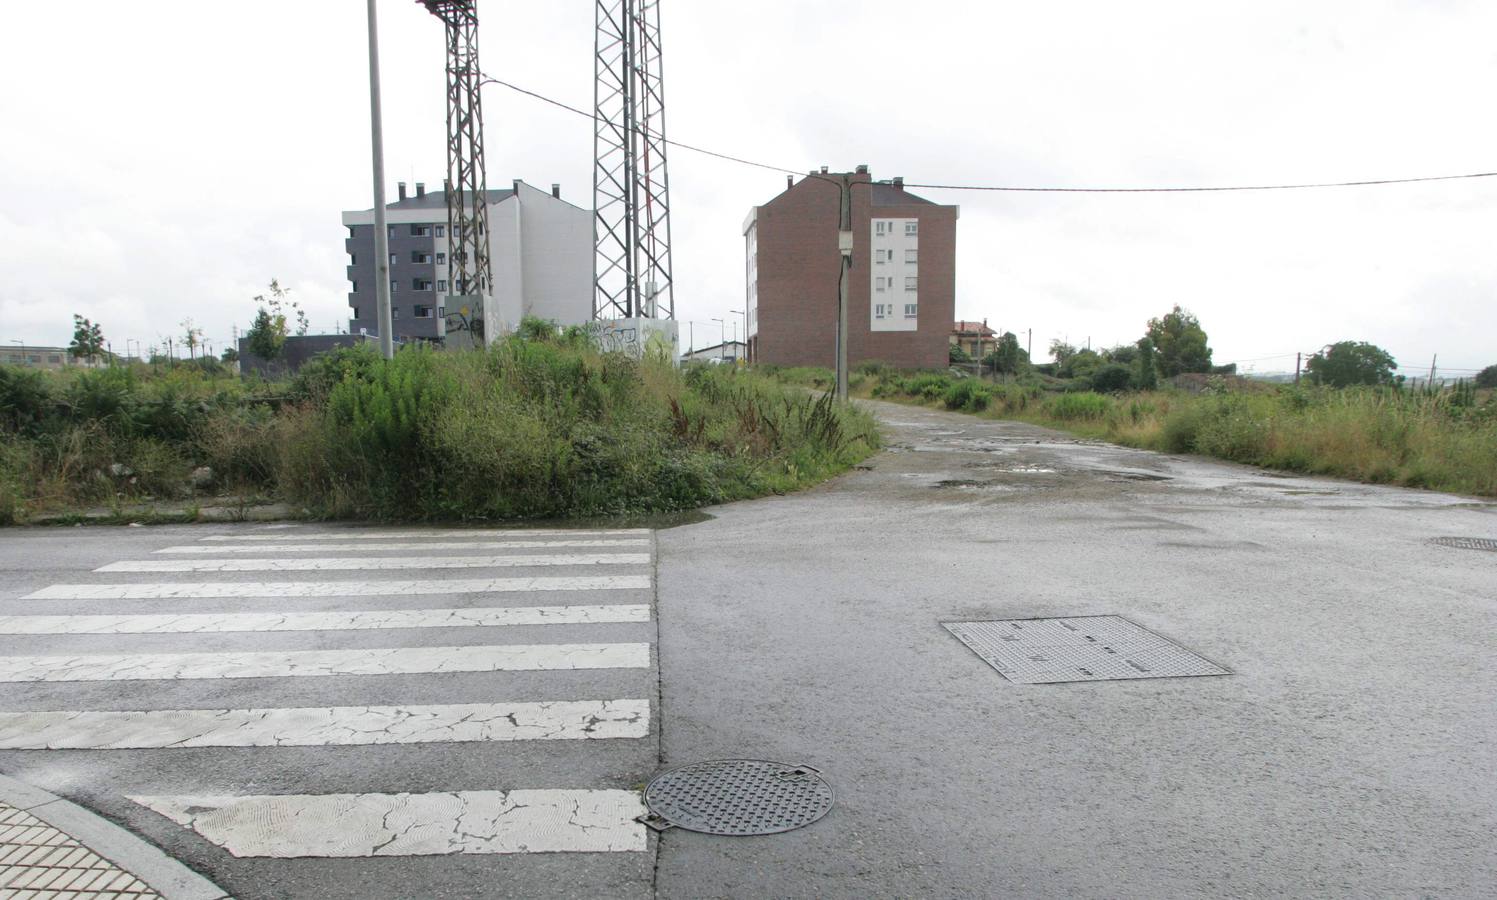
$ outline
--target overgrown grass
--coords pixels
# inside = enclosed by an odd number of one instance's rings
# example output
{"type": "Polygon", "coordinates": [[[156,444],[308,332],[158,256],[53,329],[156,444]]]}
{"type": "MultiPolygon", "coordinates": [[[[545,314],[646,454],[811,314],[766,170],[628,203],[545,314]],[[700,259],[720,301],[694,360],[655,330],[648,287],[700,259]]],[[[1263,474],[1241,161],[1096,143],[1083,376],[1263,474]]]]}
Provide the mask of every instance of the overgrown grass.
{"type": "Polygon", "coordinates": [[[679,371],[664,361],[598,353],[579,336],[555,336],[549,329],[507,339],[485,353],[444,353],[412,348],[387,363],[365,348],[328,353],[285,382],[245,385],[232,376],[187,367],[52,373],[0,368],[0,523],[18,521],[35,512],[189,497],[196,491],[251,493],[290,501],[320,516],[392,519],[501,519],[662,512],[795,489],[841,471],[873,451],[878,439],[872,417],[757,374],[710,366],[679,371]]]}
{"type": "Polygon", "coordinates": [[[1174,391],[1113,394],[1047,391],[1032,383],[991,384],[934,373],[885,373],[865,391],[867,396],[931,405],[1051,426],[1125,445],[1170,453],[1192,453],[1291,471],[1332,475],[1364,481],[1497,497],[1497,397],[1490,391],[1480,395],[1466,385],[1434,391],[1387,388],[1325,388],[1253,385],[1253,390],[1230,390],[1221,378],[1200,395],[1174,391]]]}

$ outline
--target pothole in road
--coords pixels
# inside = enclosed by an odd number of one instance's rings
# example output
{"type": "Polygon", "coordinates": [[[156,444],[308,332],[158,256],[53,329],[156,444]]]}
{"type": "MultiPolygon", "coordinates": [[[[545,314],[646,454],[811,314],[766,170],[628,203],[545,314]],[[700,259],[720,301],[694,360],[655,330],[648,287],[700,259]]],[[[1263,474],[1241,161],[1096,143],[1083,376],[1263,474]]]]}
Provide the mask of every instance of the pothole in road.
{"type": "Polygon", "coordinates": [[[1150,473],[1115,471],[1102,472],[1106,476],[1108,481],[1130,481],[1159,482],[1173,480],[1170,476],[1161,475],[1150,473]]]}
{"type": "Polygon", "coordinates": [[[975,491],[1012,491],[1018,489],[1014,486],[993,481],[987,481],[972,479],[943,479],[931,485],[932,489],[951,489],[975,491]]]}
{"type": "Polygon", "coordinates": [[[706,761],[683,766],[658,774],[645,788],[643,799],[650,812],[637,820],[659,832],[673,827],[715,835],[742,836],[774,834],[804,827],[827,815],[835,801],[833,789],[816,768],[747,758],[706,761]]]}
{"type": "Polygon", "coordinates": [[[1439,546],[1461,549],[1471,549],[1497,552],[1497,540],[1484,538],[1468,537],[1438,537],[1430,540],[1429,543],[1439,546]]]}

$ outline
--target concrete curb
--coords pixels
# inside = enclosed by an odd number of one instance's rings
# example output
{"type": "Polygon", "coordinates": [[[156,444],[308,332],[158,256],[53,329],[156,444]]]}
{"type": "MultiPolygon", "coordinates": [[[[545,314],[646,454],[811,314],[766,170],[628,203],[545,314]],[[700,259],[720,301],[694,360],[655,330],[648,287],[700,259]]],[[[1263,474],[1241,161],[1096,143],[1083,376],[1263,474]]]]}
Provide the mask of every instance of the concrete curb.
{"type": "Polygon", "coordinates": [[[81,807],[34,786],[0,774],[0,800],[26,812],[68,835],[92,852],[145,882],[167,900],[228,900],[228,893],[132,833],[81,807]]]}

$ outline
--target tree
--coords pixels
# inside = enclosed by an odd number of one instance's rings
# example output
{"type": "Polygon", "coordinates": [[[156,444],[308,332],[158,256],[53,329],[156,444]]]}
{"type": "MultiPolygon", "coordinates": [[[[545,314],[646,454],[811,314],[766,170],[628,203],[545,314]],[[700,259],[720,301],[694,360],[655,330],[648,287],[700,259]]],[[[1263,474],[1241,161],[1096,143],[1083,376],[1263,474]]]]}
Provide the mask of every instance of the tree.
{"type": "Polygon", "coordinates": [[[189,358],[193,359],[196,355],[195,351],[203,342],[203,328],[195,326],[192,318],[188,317],[180,323],[184,331],[184,341],[189,349],[189,358]]]}
{"type": "Polygon", "coordinates": [[[233,363],[239,360],[239,354],[237,349],[233,347],[223,349],[221,356],[221,361],[225,363],[233,363]]]}
{"type": "Polygon", "coordinates": [[[1107,362],[1114,363],[1125,366],[1133,365],[1138,355],[1138,349],[1135,345],[1124,344],[1109,348],[1101,351],[1102,358],[1107,362]]]}
{"type": "Polygon", "coordinates": [[[267,308],[261,307],[257,311],[254,321],[246,335],[247,347],[253,354],[268,361],[280,358],[286,338],[286,324],[284,315],[272,315],[267,308]]]}
{"type": "Polygon", "coordinates": [[[1307,370],[1313,383],[1337,387],[1357,385],[1385,385],[1395,383],[1394,372],[1397,366],[1393,357],[1381,348],[1366,342],[1343,341],[1333,344],[1311,356],[1307,364],[1307,370]]]}
{"type": "Polygon", "coordinates": [[[1497,388],[1497,363],[1483,369],[1475,376],[1475,386],[1479,388],[1497,388]]]}
{"type": "Polygon", "coordinates": [[[1065,378],[1082,377],[1086,376],[1103,365],[1103,359],[1098,353],[1089,349],[1082,349],[1075,352],[1060,365],[1057,371],[1058,376],[1065,378]]]}
{"type": "Polygon", "coordinates": [[[983,361],[991,366],[995,373],[1008,374],[1016,374],[1029,367],[1030,361],[1018,341],[1016,335],[1011,332],[1005,332],[998,339],[994,349],[983,361]]]}
{"type": "Polygon", "coordinates": [[[272,361],[281,357],[289,330],[287,312],[288,307],[295,316],[297,324],[295,333],[299,336],[307,334],[309,327],[309,320],[297,302],[288,300],[290,290],[281,287],[274,278],[269,284],[270,296],[258,295],[252,298],[257,305],[256,316],[246,336],[249,350],[263,359],[272,361]]]}
{"type": "Polygon", "coordinates": [[[1104,363],[1092,372],[1090,377],[1093,391],[1108,393],[1120,392],[1129,389],[1132,379],[1132,373],[1128,367],[1119,363],[1104,363]]]}
{"type": "Polygon", "coordinates": [[[105,341],[100,326],[86,318],[73,314],[74,334],[69,347],[69,354],[76,358],[82,358],[92,362],[99,356],[105,353],[105,341]]]}
{"type": "Polygon", "coordinates": [[[1157,363],[1157,354],[1152,340],[1145,336],[1137,342],[1137,356],[1135,361],[1133,386],[1139,390],[1153,390],[1157,388],[1158,380],[1156,367],[1157,363]]]}
{"type": "Polygon", "coordinates": [[[949,347],[948,360],[951,365],[966,364],[971,362],[971,357],[959,344],[951,344],[949,347]]]}
{"type": "Polygon", "coordinates": [[[1149,320],[1146,335],[1157,352],[1155,365],[1159,374],[1167,378],[1183,373],[1206,372],[1210,371],[1212,351],[1208,345],[1208,339],[1197,318],[1176,304],[1168,315],[1149,320]]]}
{"type": "Polygon", "coordinates": [[[1061,340],[1051,340],[1049,350],[1058,370],[1064,367],[1077,352],[1077,348],[1061,340]]]}

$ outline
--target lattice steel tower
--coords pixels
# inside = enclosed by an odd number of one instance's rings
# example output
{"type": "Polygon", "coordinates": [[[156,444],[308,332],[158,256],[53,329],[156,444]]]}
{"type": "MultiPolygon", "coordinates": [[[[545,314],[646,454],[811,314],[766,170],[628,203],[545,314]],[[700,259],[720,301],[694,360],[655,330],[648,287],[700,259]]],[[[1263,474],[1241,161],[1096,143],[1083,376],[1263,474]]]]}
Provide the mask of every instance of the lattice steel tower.
{"type": "Polygon", "coordinates": [[[483,310],[491,293],[492,277],[488,239],[489,235],[480,85],[483,76],[479,65],[476,0],[417,0],[445,24],[447,72],[447,177],[444,184],[448,218],[449,272],[454,294],[480,297],[483,310]]]}
{"type": "Polygon", "coordinates": [[[597,319],[640,317],[674,319],[668,189],[659,0],[598,0],[596,9],[595,82],[595,238],[593,318],[597,319]]]}

